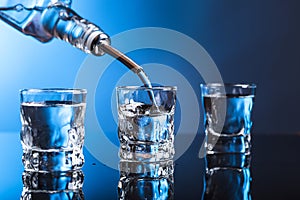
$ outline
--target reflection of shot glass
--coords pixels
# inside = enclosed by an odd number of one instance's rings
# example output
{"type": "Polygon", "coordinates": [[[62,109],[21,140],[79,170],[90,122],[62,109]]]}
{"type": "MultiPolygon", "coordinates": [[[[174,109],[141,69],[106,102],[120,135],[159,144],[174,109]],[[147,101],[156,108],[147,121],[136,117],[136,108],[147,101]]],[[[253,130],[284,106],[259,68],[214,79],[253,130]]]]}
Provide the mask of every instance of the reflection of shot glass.
{"type": "Polygon", "coordinates": [[[220,200],[218,199],[227,200],[251,200],[251,184],[250,161],[251,158],[250,155],[240,153],[236,154],[221,154],[207,155],[206,182],[206,188],[205,192],[204,199],[209,200],[220,200]]]}
{"type": "Polygon", "coordinates": [[[60,172],[46,172],[48,173],[38,172],[24,171],[22,177],[23,185],[23,189],[22,194],[20,200],[26,200],[30,199],[32,200],[53,199],[68,200],[70,199],[83,200],[84,196],[82,188],[83,187],[84,173],[80,170],[74,170],[76,171],[60,172]]]}
{"type": "Polygon", "coordinates": [[[162,161],[158,162],[146,162],[126,161],[122,160],[124,161],[120,161],[119,167],[120,173],[120,178],[118,186],[118,195],[120,200],[148,199],[160,199],[169,200],[174,199],[174,179],[173,175],[174,171],[174,165],[173,160],[162,161]]]}
{"type": "Polygon", "coordinates": [[[86,105],[86,90],[76,89],[25,89],[20,92],[21,98],[21,113],[22,129],[20,134],[23,151],[23,155],[22,160],[26,171],[41,171],[45,172],[54,171],[65,171],[79,169],[83,166],[84,160],[82,150],[84,142],[84,121],[86,105]]]}
{"type": "Polygon", "coordinates": [[[172,159],[174,155],[174,117],[176,98],[176,87],[168,87],[164,86],[150,88],[144,87],[126,86],[124,87],[117,87],[118,122],[118,134],[120,142],[120,148],[119,155],[121,159],[129,160],[150,161],[156,161],[164,159],[172,159]]]}
{"type": "Polygon", "coordinates": [[[201,89],[204,108],[205,116],[206,149],[208,154],[221,153],[250,153],[251,143],[251,137],[250,133],[252,125],[251,114],[254,101],[256,86],[253,84],[221,84],[213,83],[211,84],[201,85],[201,89]]]}

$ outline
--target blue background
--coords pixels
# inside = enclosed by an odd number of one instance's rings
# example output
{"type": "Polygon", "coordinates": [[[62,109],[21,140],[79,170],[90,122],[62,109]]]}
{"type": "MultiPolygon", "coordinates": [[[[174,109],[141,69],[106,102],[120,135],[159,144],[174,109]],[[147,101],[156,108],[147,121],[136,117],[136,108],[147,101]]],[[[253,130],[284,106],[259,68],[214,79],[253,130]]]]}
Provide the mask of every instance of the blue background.
{"type": "MultiPolygon", "coordinates": [[[[224,1],[180,0],[153,0],[149,1],[133,0],[129,1],[113,0],[87,0],[83,1],[75,0],[71,7],[82,16],[100,26],[111,36],[134,28],[154,26],[172,29],[187,35],[195,40],[205,48],[217,65],[225,82],[252,82],[258,85],[257,96],[254,109],[254,133],[300,133],[298,120],[300,93],[299,77],[300,67],[300,53],[299,49],[300,43],[299,12],[300,2],[296,0],[260,0],[246,1],[228,0],[224,1]]],[[[19,89],[25,88],[58,87],[73,87],[75,76],[86,56],[84,53],[61,41],[55,39],[48,43],[43,44],[30,37],[24,35],[3,22],[0,22],[0,98],[0,132],[12,132],[19,131],[21,125],[19,117],[19,89]]],[[[142,63],[147,56],[147,50],[144,55],[132,54],[132,58],[142,63]]],[[[164,60],[165,53],[155,55],[155,60],[164,60]]]]}

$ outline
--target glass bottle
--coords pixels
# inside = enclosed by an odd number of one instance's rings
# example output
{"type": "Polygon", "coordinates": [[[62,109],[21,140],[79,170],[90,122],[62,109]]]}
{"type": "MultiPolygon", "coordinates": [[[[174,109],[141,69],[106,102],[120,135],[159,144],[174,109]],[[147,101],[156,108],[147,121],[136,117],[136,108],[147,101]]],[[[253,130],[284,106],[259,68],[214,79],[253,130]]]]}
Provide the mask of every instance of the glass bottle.
{"type": "Polygon", "coordinates": [[[103,55],[105,53],[101,48],[101,44],[110,45],[110,41],[109,36],[102,31],[101,28],[81,17],[74,11],[70,8],[71,4],[71,0],[0,0],[0,18],[7,23],[23,33],[31,36],[44,43],[49,41],[54,38],[58,38],[67,42],[79,49],[87,53],[91,53],[97,56],[103,55]]]}

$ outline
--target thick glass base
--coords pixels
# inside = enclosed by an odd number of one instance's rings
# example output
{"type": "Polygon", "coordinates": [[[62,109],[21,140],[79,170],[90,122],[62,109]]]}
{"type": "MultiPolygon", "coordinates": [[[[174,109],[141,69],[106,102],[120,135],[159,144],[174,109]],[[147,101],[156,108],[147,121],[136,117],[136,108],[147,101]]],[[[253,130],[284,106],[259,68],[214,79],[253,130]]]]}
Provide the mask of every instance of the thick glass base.
{"type": "Polygon", "coordinates": [[[81,169],[84,163],[84,157],[82,151],[72,150],[67,151],[49,150],[45,151],[31,150],[23,150],[23,152],[22,161],[26,172],[27,171],[49,172],[58,171],[65,171],[76,170],[81,169]]]}
{"type": "Polygon", "coordinates": [[[223,136],[222,134],[218,135],[211,134],[207,134],[206,144],[206,148],[207,154],[226,153],[239,153],[250,154],[251,146],[251,138],[250,134],[240,135],[229,135],[223,136]]]}
{"type": "Polygon", "coordinates": [[[164,160],[168,160],[173,159],[175,153],[174,146],[173,142],[158,143],[148,142],[136,142],[134,143],[121,143],[119,151],[119,157],[124,160],[143,161],[152,162],[164,160]]]}

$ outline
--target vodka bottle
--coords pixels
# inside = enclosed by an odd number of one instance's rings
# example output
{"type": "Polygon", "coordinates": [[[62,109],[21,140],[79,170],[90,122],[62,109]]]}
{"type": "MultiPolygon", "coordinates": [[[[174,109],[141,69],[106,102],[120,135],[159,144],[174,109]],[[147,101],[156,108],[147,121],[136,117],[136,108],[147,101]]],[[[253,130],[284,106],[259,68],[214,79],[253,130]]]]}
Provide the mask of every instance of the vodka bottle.
{"type": "Polygon", "coordinates": [[[54,38],[57,38],[65,41],[87,53],[94,54],[92,55],[100,56],[106,53],[114,57],[139,76],[145,86],[151,88],[151,83],[147,76],[141,67],[127,56],[110,45],[110,39],[108,35],[101,30],[101,28],[81,17],[74,11],[70,8],[72,0],[0,0],[0,18],[7,23],[23,33],[32,36],[38,40],[45,43],[54,38]]]}
{"type": "Polygon", "coordinates": [[[98,26],[81,17],[70,8],[71,4],[71,0],[0,0],[0,18],[7,23],[23,33],[32,36],[41,42],[45,43],[54,38],[58,38],[65,41],[87,53],[90,53],[99,56],[105,53],[101,48],[102,45],[109,46],[110,42],[109,36],[102,31],[98,26]]]}

